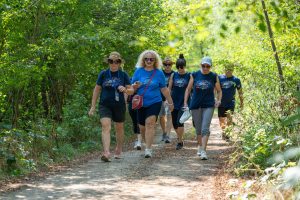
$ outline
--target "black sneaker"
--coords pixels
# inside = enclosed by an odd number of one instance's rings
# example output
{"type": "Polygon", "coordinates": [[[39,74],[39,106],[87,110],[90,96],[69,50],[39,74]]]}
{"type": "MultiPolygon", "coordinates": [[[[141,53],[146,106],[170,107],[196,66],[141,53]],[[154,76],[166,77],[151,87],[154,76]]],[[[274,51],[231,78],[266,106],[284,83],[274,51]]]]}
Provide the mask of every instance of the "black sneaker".
{"type": "Polygon", "coordinates": [[[179,143],[177,143],[176,148],[176,150],[179,150],[183,148],[183,142],[179,143]]]}
{"type": "Polygon", "coordinates": [[[167,133],[163,133],[162,138],[161,142],[162,141],[165,141],[167,135],[165,134],[167,133]]]}

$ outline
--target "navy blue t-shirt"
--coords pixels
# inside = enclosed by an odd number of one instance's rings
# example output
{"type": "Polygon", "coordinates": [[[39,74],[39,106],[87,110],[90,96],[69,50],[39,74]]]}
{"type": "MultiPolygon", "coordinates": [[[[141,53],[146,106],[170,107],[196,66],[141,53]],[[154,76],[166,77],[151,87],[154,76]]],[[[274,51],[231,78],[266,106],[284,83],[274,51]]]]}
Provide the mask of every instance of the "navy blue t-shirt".
{"type": "Polygon", "coordinates": [[[194,77],[193,89],[193,93],[192,98],[190,104],[190,109],[206,108],[213,107],[214,107],[215,102],[214,95],[214,86],[215,88],[217,74],[212,72],[208,74],[203,74],[199,69],[199,71],[192,73],[193,79],[194,77]]]}
{"type": "Polygon", "coordinates": [[[160,89],[166,87],[165,82],[165,78],[163,73],[161,70],[157,69],[149,71],[146,70],[142,67],[140,67],[136,69],[132,78],[132,84],[137,81],[141,82],[141,86],[137,89],[137,95],[141,95],[144,94],[143,102],[143,107],[147,107],[154,104],[162,101],[160,89]],[[150,83],[145,93],[145,95],[144,92],[145,87],[147,86],[150,79],[155,70],[156,71],[151,82],[150,83]]]}
{"type": "MultiPolygon", "coordinates": [[[[168,88],[169,79],[172,74],[173,73],[174,73],[173,69],[170,73],[166,73],[163,69],[163,72],[165,76],[165,83],[168,88]]],[[[161,94],[162,100],[165,101],[166,99],[163,94],[161,94]]]]}
{"type": "Polygon", "coordinates": [[[185,91],[189,82],[190,78],[190,73],[180,74],[177,72],[175,72],[173,76],[173,83],[171,91],[171,96],[173,100],[174,104],[174,109],[180,110],[183,106],[184,102],[184,99],[185,91]]]}
{"type": "Polygon", "coordinates": [[[238,90],[242,87],[240,79],[234,76],[230,77],[226,77],[226,75],[219,75],[219,78],[222,91],[222,98],[220,107],[231,108],[233,108],[235,105],[235,99],[236,89],[238,89],[238,90]]]}
{"type": "Polygon", "coordinates": [[[125,101],[123,93],[122,93],[117,90],[118,86],[122,85],[123,86],[130,85],[130,82],[129,77],[127,73],[121,70],[115,71],[117,72],[112,72],[108,69],[109,70],[104,70],[99,73],[98,78],[96,84],[100,86],[101,86],[102,89],[100,97],[100,105],[111,106],[109,105],[125,104],[125,101]],[[115,93],[116,89],[119,94],[119,101],[115,101],[115,93]]]}

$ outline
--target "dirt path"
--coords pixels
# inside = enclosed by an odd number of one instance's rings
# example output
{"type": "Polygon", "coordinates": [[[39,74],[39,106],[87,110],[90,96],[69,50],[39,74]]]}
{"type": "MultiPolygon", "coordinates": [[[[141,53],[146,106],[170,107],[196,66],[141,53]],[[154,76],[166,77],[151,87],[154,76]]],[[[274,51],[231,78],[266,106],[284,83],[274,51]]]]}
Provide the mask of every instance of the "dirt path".
{"type": "MultiPolygon", "coordinates": [[[[114,160],[109,163],[100,162],[100,159],[91,160],[85,164],[58,174],[48,177],[43,180],[29,183],[17,191],[0,194],[0,199],[123,199],[173,199],[201,199],[208,200],[221,198],[214,196],[216,188],[214,182],[220,163],[219,157],[228,146],[219,136],[220,131],[217,118],[213,118],[211,129],[212,131],[207,152],[210,160],[204,161],[200,160],[196,155],[196,142],[193,140],[185,140],[184,149],[177,151],[175,149],[176,138],[175,133],[172,133],[172,144],[165,144],[160,141],[161,133],[156,134],[153,159],[145,159],[142,151],[131,150],[124,153],[122,160],[114,160]]],[[[187,131],[192,128],[190,120],[186,126],[187,131]]]]}

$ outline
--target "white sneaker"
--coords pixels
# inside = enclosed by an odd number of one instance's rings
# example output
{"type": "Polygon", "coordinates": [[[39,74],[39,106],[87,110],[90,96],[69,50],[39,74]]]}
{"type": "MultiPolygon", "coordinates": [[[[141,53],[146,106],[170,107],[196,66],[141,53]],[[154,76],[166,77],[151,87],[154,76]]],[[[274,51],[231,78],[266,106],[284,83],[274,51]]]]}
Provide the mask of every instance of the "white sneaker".
{"type": "Polygon", "coordinates": [[[152,156],[152,149],[145,149],[145,158],[151,158],[152,156]]]}
{"type": "Polygon", "coordinates": [[[140,150],[141,150],[141,145],[142,147],[141,141],[136,141],[134,147],[135,149],[140,150]]]}
{"type": "Polygon", "coordinates": [[[206,152],[207,151],[202,151],[200,157],[201,160],[208,160],[208,158],[206,152]]]}
{"type": "Polygon", "coordinates": [[[203,150],[201,149],[203,148],[198,148],[197,155],[197,156],[201,156],[203,150]]]}

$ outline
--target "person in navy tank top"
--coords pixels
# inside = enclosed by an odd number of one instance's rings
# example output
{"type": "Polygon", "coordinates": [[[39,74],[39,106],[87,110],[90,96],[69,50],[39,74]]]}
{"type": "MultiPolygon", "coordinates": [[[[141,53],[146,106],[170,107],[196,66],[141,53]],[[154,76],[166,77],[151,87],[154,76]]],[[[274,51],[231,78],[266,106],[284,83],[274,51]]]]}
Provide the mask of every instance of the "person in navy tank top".
{"type": "Polygon", "coordinates": [[[185,107],[188,106],[188,101],[191,90],[193,89],[192,97],[190,102],[189,107],[192,112],[192,116],[196,131],[198,148],[197,154],[203,161],[208,159],[206,151],[208,139],[210,134],[210,126],[214,110],[214,107],[218,107],[221,103],[222,93],[219,80],[217,74],[210,71],[212,66],[212,61],[210,57],[204,57],[201,62],[201,69],[193,73],[185,93],[184,104],[185,107]],[[217,93],[216,102],[215,100],[214,91],[216,89],[217,93]]]}
{"type": "Polygon", "coordinates": [[[125,72],[121,70],[121,64],[123,64],[123,60],[118,52],[112,52],[106,60],[109,65],[109,68],[100,72],[93,92],[92,101],[91,107],[89,113],[90,116],[94,115],[95,111],[96,105],[97,100],[100,94],[99,110],[101,126],[102,126],[102,143],[104,151],[100,159],[105,162],[110,162],[110,137],[111,125],[112,121],[115,122],[116,136],[116,141],[117,143],[114,157],[117,159],[121,158],[122,149],[124,134],[124,125],[126,108],[126,104],[124,96],[124,92],[128,95],[133,94],[133,89],[130,83],[129,76],[125,72]]]}
{"type": "Polygon", "coordinates": [[[238,91],[240,102],[240,108],[243,109],[243,96],[242,87],[240,79],[233,75],[234,68],[234,64],[227,62],[229,63],[225,63],[224,67],[225,71],[225,74],[219,75],[219,78],[222,91],[222,97],[221,104],[218,109],[218,114],[220,125],[222,129],[222,131],[223,137],[227,138],[224,134],[224,129],[232,124],[232,118],[231,114],[234,112],[235,106],[235,98],[236,90],[238,91]]]}
{"type": "Polygon", "coordinates": [[[178,71],[173,73],[170,78],[169,83],[169,88],[174,104],[174,109],[172,112],[172,120],[173,126],[177,135],[177,140],[176,150],[182,149],[183,147],[184,124],[180,123],[179,120],[182,115],[184,111],[184,97],[185,91],[188,85],[191,75],[190,73],[186,72],[185,67],[186,69],[186,61],[182,53],[181,55],[180,53],[179,57],[176,62],[176,67],[178,71]]]}

